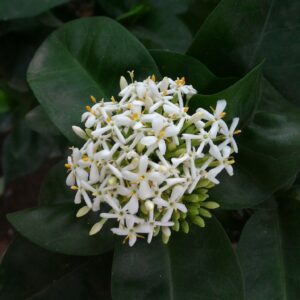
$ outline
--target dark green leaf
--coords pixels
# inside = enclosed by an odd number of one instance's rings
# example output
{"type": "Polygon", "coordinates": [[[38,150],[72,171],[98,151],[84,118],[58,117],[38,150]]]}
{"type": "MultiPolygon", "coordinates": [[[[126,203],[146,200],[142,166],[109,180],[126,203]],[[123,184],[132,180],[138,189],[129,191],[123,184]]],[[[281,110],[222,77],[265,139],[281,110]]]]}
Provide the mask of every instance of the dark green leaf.
{"type": "Polygon", "coordinates": [[[50,153],[49,144],[36,133],[32,132],[25,124],[22,123],[17,126],[7,138],[3,146],[2,164],[4,173],[5,181],[10,181],[17,178],[25,175],[35,171],[39,168],[49,153],[50,153]]]}
{"type": "Polygon", "coordinates": [[[227,87],[233,83],[235,79],[233,78],[219,78],[215,76],[212,72],[210,72],[206,66],[197,60],[192,57],[181,54],[160,50],[151,50],[150,52],[152,56],[156,62],[162,75],[163,76],[167,76],[175,79],[178,77],[185,77],[188,84],[192,84],[194,88],[196,88],[198,92],[203,94],[214,93],[227,87]]]}
{"type": "Polygon", "coordinates": [[[287,102],[268,82],[264,81],[263,98],[262,108],[257,113],[253,121],[248,128],[244,129],[238,138],[239,152],[236,158],[235,173],[233,177],[229,177],[225,174],[220,177],[221,184],[211,190],[211,194],[212,198],[220,203],[223,208],[230,208],[235,209],[249,207],[253,206],[267,199],[275,192],[284,187],[297,174],[300,164],[299,150],[300,152],[300,111],[292,105],[287,102]]]}
{"type": "Polygon", "coordinates": [[[170,14],[166,14],[165,12],[156,11],[151,13],[146,14],[139,22],[130,28],[131,32],[144,43],[147,48],[158,49],[167,49],[171,51],[185,52],[193,39],[189,30],[186,26],[180,19],[175,16],[170,14]]]}
{"type": "Polygon", "coordinates": [[[278,209],[264,210],[256,212],[247,223],[242,233],[241,239],[238,248],[238,252],[245,281],[246,295],[246,300],[264,300],[268,299],[289,300],[298,300],[300,292],[300,272],[299,268],[300,260],[300,237],[299,233],[300,221],[299,217],[300,207],[300,202],[295,201],[283,201],[278,209]]]}
{"type": "Polygon", "coordinates": [[[42,107],[42,106],[39,105],[33,109],[26,115],[25,119],[28,126],[34,131],[46,136],[58,136],[61,134],[58,130],[54,125],[49,119],[49,118],[42,107]]]}
{"type": "Polygon", "coordinates": [[[257,107],[260,100],[261,94],[261,65],[259,65],[244,77],[234,84],[226,89],[216,94],[210,95],[196,95],[191,99],[190,103],[190,107],[193,112],[200,106],[204,108],[209,109],[209,107],[215,107],[218,100],[223,99],[227,100],[226,115],[225,120],[230,120],[235,117],[240,117],[240,126],[244,127],[251,119],[257,107]]]}
{"type": "Polygon", "coordinates": [[[0,20],[6,20],[13,19],[30,17],[35,16],[52,8],[70,1],[68,0],[50,0],[52,1],[46,0],[1,0],[0,5],[0,20]]]}
{"type": "Polygon", "coordinates": [[[228,300],[243,300],[243,285],[240,270],[234,253],[227,237],[217,221],[214,219],[207,223],[207,227],[204,229],[195,228],[188,234],[175,234],[171,237],[171,241],[167,246],[163,245],[159,238],[154,239],[150,244],[139,240],[131,249],[129,246],[123,246],[116,249],[113,262],[112,281],[112,291],[113,299],[117,300],[126,299],[130,300],[141,299],[173,300],[178,299],[187,299],[192,300],[197,299],[206,300],[217,299],[228,300]]]}
{"type": "Polygon", "coordinates": [[[65,254],[85,256],[105,253],[113,248],[113,236],[107,223],[98,235],[89,236],[89,230],[96,221],[94,213],[87,221],[87,217],[81,218],[76,218],[76,211],[79,209],[72,203],[70,204],[60,204],[43,206],[38,208],[27,209],[22,211],[16,212],[8,215],[8,219],[20,234],[39,246],[51,251],[65,254]]]}
{"type": "Polygon", "coordinates": [[[200,29],[188,53],[197,58],[218,74],[224,76],[233,75],[248,70],[265,58],[266,62],[264,72],[269,81],[293,102],[299,101],[300,96],[298,84],[300,80],[300,58],[299,43],[300,33],[299,29],[300,21],[299,16],[300,2],[293,0],[284,1],[278,0],[247,0],[243,1],[235,0],[223,0],[212,13],[200,29]]]}
{"type": "Polygon", "coordinates": [[[89,96],[93,95],[100,99],[104,97],[108,99],[118,93],[120,75],[126,75],[128,70],[134,70],[138,80],[153,74],[159,75],[158,70],[151,56],[143,46],[121,26],[114,21],[104,17],[76,20],[67,24],[52,34],[44,43],[37,52],[29,68],[28,77],[31,88],[54,124],[71,140],[77,142],[76,138],[72,131],[71,126],[79,123],[81,115],[84,111],[85,105],[89,104],[89,96]]]}
{"type": "Polygon", "coordinates": [[[64,163],[66,162],[61,161],[53,167],[48,173],[42,185],[41,190],[39,196],[39,203],[43,205],[54,204],[73,203],[75,195],[74,191],[70,190],[65,183],[67,175],[66,168],[65,170],[64,163]]]}
{"type": "Polygon", "coordinates": [[[111,264],[110,254],[103,256],[89,258],[75,257],[56,254],[46,251],[23,239],[17,238],[9,247],[0,266],[0,296],[2,300],[23,299],[41,300],[62,299],[71,299],[75,300],[92,299],[110,299],[109,282],[111,264]]]}

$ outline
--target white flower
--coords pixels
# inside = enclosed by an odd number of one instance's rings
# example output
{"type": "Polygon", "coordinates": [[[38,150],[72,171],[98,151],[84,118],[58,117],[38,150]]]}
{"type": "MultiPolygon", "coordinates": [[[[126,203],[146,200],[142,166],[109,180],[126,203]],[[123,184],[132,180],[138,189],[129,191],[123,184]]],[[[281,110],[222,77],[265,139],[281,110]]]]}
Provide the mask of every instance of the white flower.
{"type": "Polygon", "coordinates": [[[205,199],[208,188],[219,183],[217,176],[225,169],[229,175],[233,174],[232,165],[235,161],[231,154],[239,150],[233,136],[241,131],[236,130],[239,119],[234,118],[229,129],[224,119],[226,100],[217,101],[216,109],[210,112],[200,107],[192,116],[188,114],[187,100],[198,92],[191,86],[186,84],[184,77],[173,80],[167,77],[157,82],[154,74],[143,81],[134,81],[134,71],[130,71],[130,84],[124,77],[120,78],[119,102],[112,96],[108,103],[103,99],[99,102],[91,95],[92,105],[86,107],[87,111],[82,114],[82,121],[85,125],[84,130],[77,126],[72,127],[75,134],[86,141],[81,148],[71,148],[72,152],[66,165],[68,172],[66,183],[76,192],[74,200],[76,204],[84,202],[84,206],[76,216],[82,217],[91,211],[100,212],[100,220],[90,229],[90,236],[99,232],[107,220],[111,219],[119,225],[111,229],[114,234],[124,236],[131,246],[146,233],[148,244],[160,232],[165,243],[169,240],[171,229],[178,230],[182,224],[186,224],[186,220],[193,221],[188,212],[191,206],[186,201],[187,197],[198,199],[193,193],[203,192],[205,199]]]}

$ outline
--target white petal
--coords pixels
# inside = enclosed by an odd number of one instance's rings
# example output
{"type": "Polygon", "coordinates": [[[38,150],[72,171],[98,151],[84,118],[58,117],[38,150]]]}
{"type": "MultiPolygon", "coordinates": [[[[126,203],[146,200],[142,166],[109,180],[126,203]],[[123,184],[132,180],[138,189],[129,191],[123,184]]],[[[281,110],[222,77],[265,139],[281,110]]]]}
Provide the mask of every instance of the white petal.
{"type": "Polygon", "coordinates": [[[94,161],[91,165],[90,174],[89,179],[91,183],[97,183],[95,182],[99,181],[100,177],[98,168],[95,162],[94,161]]]}
{"type": "Polygon", "coordinates": [[[188,212],[187,211],[187,209],[185,205],[181,203],[177,203],[176,205],[177,209],[184,213],[188,212]]]}
{"type": "Polygon", "coordinates": [[[145,155],[144,155],[140,157],[139,164],[139,174],[141,175],[146,173],[147,172],[148,164],[148,157],[145,155]]]}
{"type": "Polygon", "coordinates": [[[166,151],[166,144],[164,140],[160,140],[158,144],[159,148],[160,151],[162,155],[165,155],[166,151]]]}
{"type": "Polygon", "coordinates": [[[144,180],[142,181],[141,181],[139,189],[139,197],[143,200],[147,199],[153,196],[154,193],[153,192],[149,185],[148,181],[144,180]]]}
{"type": "Polygon", "coordinates": [[[169,208],[162,218],[161,221],[164,222],[168,222],[170,219],[172,215],[174,210],[173,208],[169,208]]]}
{"type": "Polygon", "coordinates": [[[155,134],[159,134],[159,133],[162,129],[164,125],[164,119],[161,115],[157,115],[157,117],[156,118],[152,120],[152,126],[153,130],[157,133],[155,134]]]}
{"type": "Polygon", "coordinates": [[[137,239],[136,235],[130,234],[129,237],[129,246],[132,247],[135,243],[137,239]]]}
{"type": "Polygon", "coordinates": [[[153,145],[155,142],[156,144],[157,138],[154,136],[145,136],[147,137],[143,137],[140,142],[143,145],[148,146],[146,147],[153,145]]]}
{"type": "Polygon", "coordinates": [[[75,178],[74,173],[73,171],[69,173],[66,180],[66,184],[69,186],[71,186],[75,185],[75,178]]]}
{"type": "Polygon", "coordinates": [[[135,173],[131,172],[127,170],[122,170],[122,172],[121,172],[124,178],[125,179],[133,182],[137,182],[139,179],[139,175],[135,173]]]}
{"type": "Polygon", "coordinates": [[[222,112],[223,112],[226,107],[227,103],[226,100],[218,100],[217,103],[215,111],[215,116],[218,117],[219,117],[222,112]]]}
{"type": "Polygon", "coordinates": [[[139,204],[138,199],[136,195],[133,195],[130,200],[124,207],[124,209],[129,211],[129,213],[134,214],[136,214],[139,208],[139,204]]]}
{"type": "Polygon", "coordinates": [[[171,201],[176,201],[180,198],[181,198],[184,193],[186,189],[183,187],[178,185],[173,188],[173,189],[170,197],[171,201]]]}

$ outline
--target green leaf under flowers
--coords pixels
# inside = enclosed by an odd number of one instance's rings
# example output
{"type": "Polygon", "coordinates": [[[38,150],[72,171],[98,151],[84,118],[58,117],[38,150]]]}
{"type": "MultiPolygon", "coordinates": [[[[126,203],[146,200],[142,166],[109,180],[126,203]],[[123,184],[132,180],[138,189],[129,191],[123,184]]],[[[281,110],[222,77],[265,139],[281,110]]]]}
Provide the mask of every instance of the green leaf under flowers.
{"type": "Polygon", "coordinates": [[[68,203],[70,204],[74,202],[74,198],[77,191],[72,191],[66,184],[67,171],[65,167],[64,168],[65,161],[61,161],[52,167],[46,176],[42,184],[39,196],[39,203],[42,205],[59,204],[68,203]]]}
{"type": "Polygon", "coordinates": [[[48,136],[58,136],[61,134],[60,133],[53,123],[49,120],[49,118],[41,105],[38,105],[29,112],[27,114],[25,117],[25,121],[30,128],[34,131],[40,133],[41,135],[48,136]]]}
{"type": "Polygon", "coordinates": [[[42,164],[51,151],[51,147],[49,147],[49,143],[36,133],[30,130],[26,124],[23,122],[16,126],[6,139],[3,146],[2,163],[5,181],[7,182],[31,173],[37,170],[42,164]]]}
{"type": "Polygon", "coordinates": [[[295,103],[299,103],[300,95],[299,83],[300,77],[300,49],[299,43],[300,33],[299,29],[300,21],[299,16],[300,2],[296,0],[246,0],[242,1],[236,0],[223,0],[209,16],[200,28],[188,53],[202,61],[211,69],[219,75],[227,76],[236,75],[248,70],[264,59],[267,59],[264,68],[264,73],[267,79],[286,97],[291,101],[295,103]]]}
{"type": "Polygon", "coordinates": [[[0,267],[0,296],[1,300],[23,299],[41,300],[64,299],[82,300],[83,299],[110,299],[109,282],[111,263],[111,254],[107,254],[90,258],[82,257],[76,257],[58,254],[47,251],[21,238],[17,237],[9,247],[5,254],[0,267]]]}
{"type": "Polygon", "coordinates": [[[156,62],[159,68],[161,75],[170,77],[174,79],[184,77],[185,77],[187,84],[191,84],[200,93],[204,94],[215,93],[226,88],[235,82],[237,80],[234,78],[223,78],[217,77],[203,64],[194,58],[186,55],[181,54],[168,51],[160,50],[151,50],[150,53],[156,62]]]}
{"type": "Polygon", "coordinates": [[[149,245],[144,241],[138,240],[132,248],[126,245],[117,248],[114,255],[112,275],[112,295],[114,300],[125,299],[132,300],[136,299],[163,300],[187,299],[192,300],[196,299],[207,300],[215,299],[230,300],[244,300],[242,278],[235,254],[225,233],[219,224],[215,219],[210,219],[204,229],[200,229],[193,226],[190,234],[174,233],[168,245],[162,243],[160,237],[154,238],[149,245]]]}
{"type": "Polygon", "coordinates": [[[279,207],[257,211],[250,219],[247,223],[242,233],[238,248],[238,253],[245,282],[246,300],[263,300],[267,299],[290,300],[295,300],[299,298],[300,290],[300,272],[299,268],[300,256],[300,237],[299,233],[300,221],[299,217],[300,207],[300,203],[295,200],[282,199],[279,207]]]}
{"type": "Polygon", "coordinates": [[[117,95],[119,91],[119,81],[121,75],[126,75],[128,71],[135,70],[136,78],[143,79],[152,74],[159,76],[159,72],[153,59],[140,42],[115,21],[104,17],[91,18],[72,21],[53,33],[42,45],[36,53],[30,65],[28,72],[28,81],[35,95],[52,121],[61,131],[68,138],[76,144],[78,140],[70,127],[80,123],[80,118],[85,109],[86,105],[90,104],[89,97],[93,95],[100,100],[104,96],[107,100],[113,95],[117,95]]]}
{"type": "Polygon", "coordinates": [[[192,36],[189,30],[185,24],[177,17],[171,14],[167,14],[161,11],[153,11],[155,12],[148,13],[135,24],[129,27],[129,29],[147,48],[152,49],[167,49],[171,51],[175,51],[183,53],[186,51],[192,40],[192,36]]]}
{"type": "Polygon", "coordinates": [[[193,96],[189,104],[191,110],[194,111],[199,107],[206,108],[204,109],[210,110],[210,107],[215,107],[218,100],[224,99],[227,101],[225,121],[232,120],[235,116],[240,118],[239,128],[243,127],[248,124],[253,116],[261,98],[261,73],[262,63],[256,67],[250,72],[241,79],[226,89],[215,94],[209,95],[204,95],[200,94],[193,96]]]}
{"type": "Polygon", "coordinates": [[[83,218],[76,218],[76,211],[80,208],[72,203],[70,204],[59,204],[40,206],[42,207],[28,209],[9,214],[7,216],[9,221],[21,235],[25,237],[34,243],[50,251],[64,254],[85,256],[101,254],[107,252],[113,248],[113,234],[111,233],[109,223],[105,224],[103,228],[99,234],[93,236],[89,236],[89,231],[94,223],[98,221],[98,214],[91,213],[83,218]]]}
{"type": "Polygon", "coordinates": [[[70,1],[71,0],[50,0],[52,1],[46,0],[1,0],[0,5],[0,20],[8,20],[12,19],[32,17],[42,13],[54,7],[70,1]]]}
{"type": "Polygon", "coordinates": [[[299,170],[300,162],[299,151],[300,153],[300,111],[288,102],[264,79],[263,86],[263,90],[261,107],[257,112],[253,121],[247,128],[245,128],[237,139],[239,150],[234,167],[234,176],[230,177],[225,173],[220,176],[220,184],[210,190],[211,197],[220,204],[222,208],[233,209],[252,207],[267,199],[275,192],[286,186],[295,176],[299,170]]]}

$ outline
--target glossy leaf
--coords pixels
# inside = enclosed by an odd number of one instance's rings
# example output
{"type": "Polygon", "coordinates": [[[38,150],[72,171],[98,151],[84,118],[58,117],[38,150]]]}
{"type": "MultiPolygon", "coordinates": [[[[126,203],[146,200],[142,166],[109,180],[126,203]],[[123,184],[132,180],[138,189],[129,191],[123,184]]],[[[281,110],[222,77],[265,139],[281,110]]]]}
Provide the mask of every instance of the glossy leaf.
{"type": "Polygon", "coordinates": [[[31,299],[36,300],[41,299],[45,300],[58,299],[72,299],[76,300],[89,299],[110,299],[109,282],[111,255],[108,254],[91,258],[74,257],[57,254],[49,252],[21,238],[17,238],[9,247],[0,266],[0,296],[2,300],[21,299],[31,299]]]}
{"type": "Polygon", "coordinates": [[[192,36],[189,30],[186,26],[180,19],[175,16],[171,14],[167,14],[161,11],[156,11],[149,13],[145,14],[134,26],[130,27],[131,32],[141,41],[142,41],[147,48],[152,49],[167,49],[171,51],[176,51],[182,53],[186,51],[192,40],[192,36]]]}
{"type": "Polygon", "coordinates": [[[293,102],[299,101],[300,95],[298,85],[300,79],[299,64],[300,60],[299,43],[300,34],[299,29],[299,16],[300,2],[292,0],[285,1],[275,0],[248,0],[244,1],[234,0],[223,0],[209,16],[200,28],[196,37],[188,53],[197,58],[218,74],[224,76],[233,75],[248,70],[261,61],[266,58],[266,62],[264,71],[266,76],[271,83],[293,102]]]}
{"type": "Polygon", "coordinates": [[[68,188],[65,182],[66,182],[67,172],[64,166],[65,161],[61,161],[51,168],[44,180],[40,191],[39,198],[39,203],[42,205],[54,204],[73,203],[76,192],[73,191],[68,188]]]}
{"type": "Polygon", "coordinates": [[[61,4],[69,2],[69,0],[50,0],[52,1],[46,0],[1,0],[0,5],[0,20],[8,20],[13,19],[30,17],[35,16],[52,8],[61,4]]]}
{"type": "Polygon", "coordinates": [[[131,300],[136,299],[151,299],[164,300],[187,299],[191,300],[195,299],[208,300],[214,299],[231,300],[235,299],[239,300],[243,300],[243,287],[240,270],[234,253],[226,235],[216,220],[212,219],[207,225],[205,229],[194,228],[188,235],[182,234],[173,234],[168,246],[163,245],[159,237],[154,239],[151,244],[138,240],[134,247],[124,246],[117,248],[114,256],[112,276],[112,294],[114,300],[125,299],[131,300]]]}
{"type": "Polygon", "coordinates": [[[210,110],[210,107],[215,107],[218,100],[224,99],[227,101],[226,114],[225,120],[230,120],[235,117],[240,117],[240,126],[244,127],[251,119],[259,103],[261,94],[261,65],[259,65],[255,68],[244,77],[234,84],[226,89],[216,94],[210,95],[196,95],[191,99],[190,104],[190,110],[195,111],[199,106],[210,110]]]}
{"type": "Polygon", "coordinates": [[[299,298],[300,290],[300,272],[299,268],[300,260],[300,251],[299,253],[300,241],[299,229],[300,223],[299,215],[300,209],[300,204],[297,200],[287,201],[283,200],[279,208],[259,211],[253,215],[244,228],[238,248],[238,252],[245,281],[246,300],[263,300],[267,299],[290,300],[295,300],[299,298]]]}
{"type": "Polygon", "coordinates": [[[51,251],[65,254],[86,256],[91,255],[95,255],[105,253],[113,248],[113,236],[109,228],[109,224],[105,224],[100,234],[93,236],[89,236],[89,231],[91,227],[96,221],[98,214],[91,214],[89,219],[85,218],[76,218],[76,212],[79,208],[72,204],[62,204],[50,205],[34,208],[24,210],[9,214],[8,217],[9,222],[13,225],[20,234],[41,247],[51,251]]]}
{"type": "Polygon", "coordinates": [[[89,98],[92,94],[99,99],[103,97],[109,100],[112,95],[117,95],[119,88],[119,80],[121,75],[126,75],[128,70],[135,70],[137,79],[142,79],[152,74],[160,75],[152,58],[145,48],[135,38],[116,22],[104,17],[76,20],[65,25],[50,36],[38,50],[29,67],[28,76],[29,83],[37,98],[53,122],[61,131],[65,135],[74,142],[78,141],[71,129],[72,125],[79,124],[81,115],[84,111],[84,107],[90,103],[89,98]]]}
{"type": "Polygon", "coordinates": [[[158,50],[151,50],[150,52],[155,61],[159,68],[160,72],[163,76],[167,76],[175,79],[178,78],[185,77],[187,84],[191,84],[200,93],[204,94],[213,93],[217,92],[226,88],[230,85],[234,83],[235,78],[221,78],[217,77],[203,64],[194,58],[189,56],[168,51],[158,50]]]}
{"type": "Polygon", "coordinates": [[[49,120],[49,118],[42,107],[39,105],[33,109],[28,113],[27,114],[25,118],[27,125],[34,131],[46,136],[50,135],[51,136],[56,136],[60,135],[60,133],[53,123],[49,120]]]}
{"type": "Polygon", "coordinates": [[[251,207],[269,198],[272,194],[285,186],[299,171],[300,159],[298,154],[300,150],[300,111],[281,97],[281,95],[269,84],[265,80],[262,98],[263,102],[253,121],[240,135],[237,139],[239,147],[239,152],[236,157],[235,172],[234,176],[230,177],[225,174],[220,176],[221,183],[211,190],[211,197],[220,203],[223,208],[235,209],[240,208],[251,207]]]}
{"type": "Polygon", "coordinates": [[[17,178],[31,173],[37,170],[42,164],[51,151],[49,144],[36,133],[32,132],[24,123],[20,123],[12,132],[7,138],[3,146],[2,164],[4,173],[5,181],[10,181],[17,178]]]}

